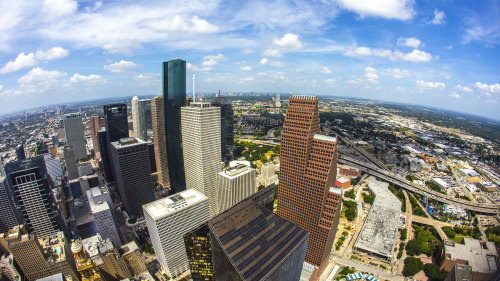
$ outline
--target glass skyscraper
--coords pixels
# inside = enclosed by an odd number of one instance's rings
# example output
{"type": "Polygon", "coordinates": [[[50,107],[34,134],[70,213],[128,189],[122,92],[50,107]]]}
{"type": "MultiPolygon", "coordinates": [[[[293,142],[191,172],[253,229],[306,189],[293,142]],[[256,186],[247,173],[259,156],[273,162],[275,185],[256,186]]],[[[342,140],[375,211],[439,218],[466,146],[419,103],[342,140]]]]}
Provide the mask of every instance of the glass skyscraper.
{"type": "Polygon", "coordinates": [[[167,153],[169,176],[170,180],[171,194],[177,193],[186,189],[181,132],[181,107],[186,106],[186,62],[180,59],[176,59],[163,63],[163,91],[164,103],[165,131],[167,148],[167,153]]]}

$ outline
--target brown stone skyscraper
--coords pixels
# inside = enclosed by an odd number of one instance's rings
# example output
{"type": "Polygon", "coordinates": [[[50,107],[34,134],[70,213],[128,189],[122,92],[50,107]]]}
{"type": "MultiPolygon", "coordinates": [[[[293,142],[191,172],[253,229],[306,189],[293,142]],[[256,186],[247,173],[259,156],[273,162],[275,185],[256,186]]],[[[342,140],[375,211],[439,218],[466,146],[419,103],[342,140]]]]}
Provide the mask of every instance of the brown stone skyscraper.
{"type": "Polygon", "coordinates": [[[158,173],[158,182],[165,187],[169,187],[169,175],[167,158],[166,141],[164,121],[164,115],[163,96],[157,96],[151,99],[152,126],[153,132],[153,139],[156,165],[158,173]]]}
{"type": "Polygon", "coordinates": [[[98,116],[91,116],[90,119],[90,125],[91,133],[93,144],[93,149],[95,158],[98,162],[101,158],[98,143],[97,131],[98,132],[103,127],[105,127],[105,124],[104,119],[98,116]]]}
{"type": "Polygon", "coordinates": [[[305,261],[320,268],[320,273],[328,262],[340,216],[341,208],[341,190],[335,187],[337,160],[337,138],[320,135],[320,123],[317,97],[291,95],[287,113],[282,132],[277,214],[298,226],[310,232],[310,236],[306,254],[305,261]]]}

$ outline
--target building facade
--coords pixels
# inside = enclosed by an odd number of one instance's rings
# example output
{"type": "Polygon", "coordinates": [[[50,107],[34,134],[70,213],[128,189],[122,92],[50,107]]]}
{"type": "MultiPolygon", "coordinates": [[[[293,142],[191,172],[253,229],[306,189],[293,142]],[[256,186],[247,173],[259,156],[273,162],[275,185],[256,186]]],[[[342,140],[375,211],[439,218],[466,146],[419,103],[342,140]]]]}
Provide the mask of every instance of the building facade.
{"type": "Polygon", "coordinates": [[[104,119],[99,116],[91,116],[90,119],[90,128],[93,145],[93,153],[96,160],[96,161],[100,161],[101,159],[98,142],[98,131],[100,131],[105,125],[104,119]]]}
{"type": "Polygon", "coordinates": [[[127,115],[127,104],[114,104],[112,105],[104,105],[104,116],[107,138],[108,142],[114,142],[120,140],[118,139],[129,137],[127,115]]]}
{"type": "Polygon", "coordinates": [[[212,217],[218,214],[217,193],[217,187],[216,183],[217,175],[221,171],[220,150],[220,108],[216,107],[211,107],[209,102],[192,102],[189,106],[181,108],[181,118],[184,156],[184,167],[186,179],[186,189],[195,189],[206,195],[209,199],[210,211],[210,216],[212,217]]]}
{"type": "Polygon", "coordinates": [[[78,178],[79,176],[76,159],[75,155],[75,151],[72,146],[65,146],[63,151],[64,161],[65,163],[68,180],[73,180],[78,178]]]}
{"type": "Polygon", "coordinates": [[[209,219],[209,209],[208,198],[197,190],[189,189],[170,196],[150,203],[143,206],[145,219],[156,256],[163,270],[165,270],[170,277],[175,277],[189,269],[188,259],[184,245],[183,235],[189,232],[209,219]]]}
{"type": "Polygon", "coordinates": [[[287,114],[284,124],[281,140],[280,166],[277,214],[301,228],[310,232],[310,236],[305,261],[320,268],[320,273],[328,262],[338,224],[337,214],[339,202],[330,199],[330,190],[335,184],[337,168],[337,142],[336,138],[320,135],[320,123],[317,97],[291,95],[289,102],[287,114]]]}
{"type": "Polygon", "coordinates": [[[17,159],[18,161],[26,159],[25,152],[23,144],[21,144],[17,146],[15,150],[17,159]]]}
{"type": "Polygon", "coordinates": [[[87,196],[90,209],[95,221],[98,232],[101,236],[104,239],[108,238],[112,241],[114,245],[118,247],[122,245],[122,243],[117,230],[113,216],[112,208],[112,203],[110,194],[106,187],[94,187],[86,191],[87,196]]]}
{"type": "Polygon", "coordinates": [[[234,151],[234,124],[233,109],[231,101],[224,97],[216,97],[212,104],[212,106],[220,107],[220,118],[221,126],[220,124],[221,132],[221,160],[225,162],[231,161],[234,156],[233,149],[234,151]]]}
{"type": "Polygon", "coordinates": [[[162,186],[167,187],[170,185],[168,163],[167,156],[166,139],[165,130],[163,96],[157,96],[151,99],[152,122],[153,132],[153,138],[155,157],[156,164],[156,168],[158,172],[158,181],[162,186]]]}
{"type": "Polygon", "coordinates": [[[136,96],[134,96],[131,102],[132,108],[132,113],[133,127],[134,137],[141,139],[144,141],[148,141],[152,136],[152,120],[151,103],[151,99],[140,99],[136,96]]]}
{"type": "Polygon", "coordinates": [[[186,189],[183,154],[183,150],[181,130],[181,107],[184,107],[186,103],[186,62],[180,59],[176,59],[163,63],[163,93],[164,115],[166,141],[167,157],[168,164],[170,185],[172,194],[182,191],[186,189]]]}
{"type": "Polygon", "coordinates": [[[13,203],[11,198],[10,192],[8,188],[7,181],[5,177],[0,177],[0,233],[4,233],[11,229],[15,226],[19,224],[16,215],[16,211],[13,203]]]}
{"type": "Polygon", "coordinates": [[[75,159],[79,160],[87,156],[87,151],[84,134],[85,129],[82,122],[82,116],[79,114],[69,114],[64,116],[63,121],[66,138],[66,144],[72,146],[75,152],[75,159]]]}
{"type": "Polygon", "coordinates": [[[255,193],[255,185],[256,173],[254,169],[244,164],[238,164],[229,167],[217,174],[216,186],[217,190],[218,212],[219,214],[230,208],[255,193]]]}
{"type": "Polygon", "coordinates": [[[136,217],[143,217],[142,205],[146,204],[155,200],[150,168],[148,147],[147,143],[139,139],[129,138],[124,138],[111,143],[113,164],[116,177],[117,188],[119,192],[122,203],[129,216],[136,217]]]}

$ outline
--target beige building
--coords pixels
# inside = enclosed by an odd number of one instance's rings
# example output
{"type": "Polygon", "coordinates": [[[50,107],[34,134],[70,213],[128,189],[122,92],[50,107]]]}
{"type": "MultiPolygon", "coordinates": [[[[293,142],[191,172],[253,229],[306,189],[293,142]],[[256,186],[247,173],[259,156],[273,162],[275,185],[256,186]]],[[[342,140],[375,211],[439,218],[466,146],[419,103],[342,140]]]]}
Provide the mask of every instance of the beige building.
{"type": "Polygon", "coordinates": [[[209,200],[210,218],[218,214],[217,194],[216,181],[217,175],[221,170],[221,142],[220,119],[220,108],[211,106],[209,102],[193,102],[188,106],[181,108],[181,128],[183,144],[184,158],[184,166],[187,189],[195,189],[207,196],[209,200]]]}
{"type": "Polygon", "coordinates": [[[231,165],[223,171],[217,174],[217,189],[218,213],[221,213],[235,205],[244,199],[255,193],[255,184],[256,174],[255,170],[247,165],[243,164],[231,165]]]}
{"type": "Polygon", "coordinates": [[[165,187],[169,187],[169,174],[167,156],[164,116],[163,97],[161,96],[157,96],[151,99],[151,111],[152,119],[153,139],[156,165],[158,173],[158,182],[165,187]]]}

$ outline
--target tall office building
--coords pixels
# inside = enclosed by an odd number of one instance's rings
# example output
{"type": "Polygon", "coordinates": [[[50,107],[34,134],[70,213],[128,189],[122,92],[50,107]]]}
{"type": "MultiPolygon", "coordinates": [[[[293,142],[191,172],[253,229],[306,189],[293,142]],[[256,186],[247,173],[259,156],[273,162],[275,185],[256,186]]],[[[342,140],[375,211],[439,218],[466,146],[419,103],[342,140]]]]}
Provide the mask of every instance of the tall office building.
{"type": "Polygon", "coordinates": [[[102,171],[104,174],[105,181],[109,183],[113,181],[113,167],[111,161],[111,155],[109,151],[109,149],[107,137],[107,132],[105,128],[102,128],[102,129],[98,131],[98,143],[100,154],[102,166],[102,171]]]}
{"type": "Polygon", "coordinates": [[[151,99],[140,99],[136,96],[134,96],[131,102],[132,108],[132,113],[133,127],[134,137],[139,138],[145,141],[147,141],[151,138],[152,134],[152,120],[151,103],[151,99]]]}
{"type": "Polygon", "coordinates": [[[75,154],[75,152],[72,146],[65,146],[63,152],[64,160],[69,181],[70,180],[77,179],[79,176],[77,164],[75,154]]]}
{"type": "Polygon", "coordinates": [[[282,280],[299,281],[309,237],[309,233],[278,216],[250,199],[233,207],[227,211],[210,220],[193,231],[184,235],[185,243],[193,280],[197,281],[202,280],[232,281],[239,280],[282,280]]]}
{"type": "Polygon", "coordinates": [[[64,178],[64,176],[61,159],[57,157],[51,157],[53,156],[49,154],[45,154],[44,157],[45,162],[48,174],[56,186],[59,186],[64,178]]]}
{"type": "Polygon", "coordinates": [[[76,240],[72,242],[71,249],[72,254],[73,252],[76,267],[83,280],[94,281],[104,281],[103,277],[100,271],[95,264],[83,247],[81,240],[76,240]]]}
{"type": "Polygon", "coordinates": [[[98,132],[102,129],[100,128],[105,127],[105,124],[104,119],[99,116],[91,116],[90,119],[90,129],[92,138],[93,146],[93,153],[96,161],[100,161],[101,159],[99,148],[98,139],[98,132]]]}
{"type": "Polygon", "coordinates": [[[111,143],[117,141],[122,138],[126,138],[129,137],[127,115],[127,104],[114,104],[112,105],[104,105],[104,113],[105,125],[106,129],[107,141],[111,143]]]}
{"type": "Polygon", "coordinates": [[[166,137],[165,132],[164,113],[163,96],[157,96],[151,99],[152,122],[153,132],[153,138],[155,157],[156,164],[156,168],[158,172],[158,181],[162,186],[167,187],[170,185],[168,163],[167,158],[166,137]]]}
{"type": "Polygon", "coordinates": [[[148,147],[147,143],[139,139],[129,138],[123,138],[119,140],[111,143],[112,150],[111,152],[118,190],[124,207],[128,214],[133,217],[143,217],[142,205],[146,204],[155,200],[150,168],[148,147]]]}
{"type": "Polygon", "coordinates": [[[63,121],[66,138],[66,144],[72,146],[75,152],[75,157],[77,161],[87,156],[87,151],[85,142],[84,131],[84,127],[82,121],[82,116],[79,114],[69,114],[64,116],[63,121]]]}
{"type": "Polygon", "coordinates": [[[208,198],[201,193],[193,189],[189,189],[151,203],[143,205],[145,219],[156,256],[162,268],[171,277],[177,276],[189,269],[189,266],[184,243],[183,235],[209,219],[209,213],[208,198]]]}
{"type": "Polygon", "coordinates": [[[218,213],[221,213],[235,205],[244,199],[255,193],[255,183],[256,173],[254,169],[244,164],[236,164],[229,167],[217,174],[216,186],[218,206],[218,213]]]}
{"type": "Polygon", "coordinates": [[[117,230],[113,216],[112,207],[111,195],[106,187],[94,187],[86,191],[86,193],[91,212],[94,218],[98,233],[100,234],[103,239],[109,238],[113,243],[114,245],[118,247],[122,245],[122,243],[117,230]]]}
{"type": "Polygon", "coordinates": [[[275,107],[281,107],[281,105],[280,94],[276,94],[275,101],[275,107]]]}
{"type": "Polygon", "coordinates": [[[11,229],[15,226],[19,224],[15,213],[16,211],[9,192],[6,178],[0,176],[0,233],[4,233],[11,229]]]}
{"type": "Polygon", "coordinates": [[[181,130],[181,107],[184,107],[186,103],[186,62],[180,59],[176,59],[163,63],[163,93],[164,115],[166,141],[167,157],[168,164],[170,185],[172,194],[182,191],[186,189],[183,155],[183,150],[181,130]]]}
{"type": "Polygon", "coordinates": [[[16,205],[20,212],[23,216],[27,227],[30,232],[35,231],[39,237],[43,237],[53,235],[59,231],[64,229],[64,225],[58,209],[50,186],[43,156],[38,156],[26,160],[13,162],[8,163],[5,167],[8,182],[16,205]]]}
{"type": "Polygon", "coordinates": [[[329,193],[336,193],[335,185],[337,162],[337,138],[320,135],[320,122],[318,110],[318,97],[292,95],[290,99],[281,139],[280,169],[279,180],[277,215],[310,232],[310,236],[305,261],[318,267],[320,273],[328,262],[330,253],[337,228],[341,203],[340,199],[332,200],[339,197],[329,193]]]}
{"type": "Polygon", "coordinates": [[[17,146],[15,150],[17,159],[18,161],[26,159],[25,152],[23,144],[19,144],[21,145],[17,146]]]}
{"type": "Polygon", "coordinates": [[[234,134],[233,132],[234,128],[234,124],[233,109],[231,101],[226,98],[222,97],[216,97],[212,104],[212,105],[220,108],[220,112],[221,114],[220,118],[221,126],[221,157],[222,161],[227,162],[233,159],[234,141],[234,134]]]}
{"type": "Polygon", "coordinates": [[[210,212],[211,217],[215,216],[218,212],[217,195],[216,178],[221,169],[220,154],[220,108],[216,107],[211,107],[209,102],[192,102],[189,107],[181,107],[181,117],[184,157],[184,167],[186,178],[186,189],[194,188],[204,194],[209,198],[210,212]]]}
{"type": "Polygon", "coordinates": [[[18,270],[16,268],[14,264],[14,261],[12,253],[6,253],[1,257],[0,264],[0,271],[2,275],[6,280],[11,281],[22,281],[22,277],[18,270]]]}
{"type": "Polygon", "coordinates": [[[0,177],[5,177],[5,172],[3,163],[3,159],[1,155],[0,158],[0,177]]]}

